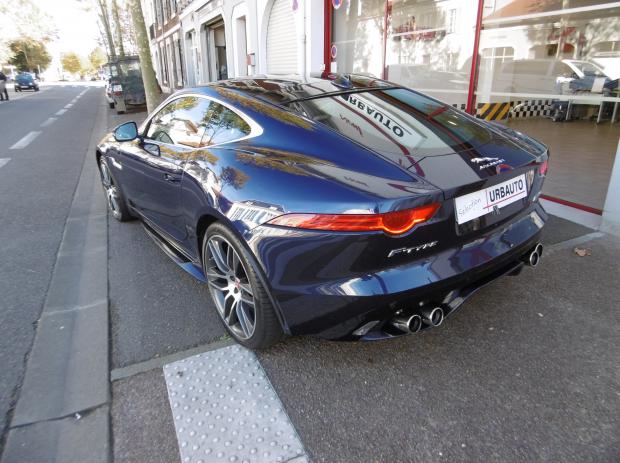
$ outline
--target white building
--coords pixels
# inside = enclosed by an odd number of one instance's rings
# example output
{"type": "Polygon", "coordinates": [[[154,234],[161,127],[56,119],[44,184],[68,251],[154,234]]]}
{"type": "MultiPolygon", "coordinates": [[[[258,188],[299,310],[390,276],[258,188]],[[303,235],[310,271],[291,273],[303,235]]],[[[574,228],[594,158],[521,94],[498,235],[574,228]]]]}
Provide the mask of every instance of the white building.
{"type": "Polygon", "coordinates": [[[143,0],[143,9],[151,40],[151,49],[158,79],[163,91],[168,93],[184,86],[191,86],[222,79],[258,74],[286,75],[319,73],[323,70],[324,2],[307,0],[196,0],[192,1],[158,0],[143,0]]]}

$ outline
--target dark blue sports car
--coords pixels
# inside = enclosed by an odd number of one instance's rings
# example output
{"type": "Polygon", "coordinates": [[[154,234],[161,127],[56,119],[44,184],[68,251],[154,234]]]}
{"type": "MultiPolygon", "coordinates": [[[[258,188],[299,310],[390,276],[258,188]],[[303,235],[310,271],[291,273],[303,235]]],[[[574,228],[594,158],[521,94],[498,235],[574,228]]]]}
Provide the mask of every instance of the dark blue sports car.
{"type": "Polygon", "coordinates": [[[327,79],[297,81],[264,77],[230,80],[178,92],[162,103],[139,128],[133,121],[119,126],[98,145],[96,156],[111,215],[121,221],[139,217],[149,235],[184,269],[208,284],[215,305],[230,335],[250,348],[264,348],[286,335],[312,334],[331,339],[379,339],[403,335],[438,325],[476,290],[503,275],[519,273],[524,264],[537,265],[543,249],[538,240],[547,217],[538,200],[547,169],[548,151],[543,144],[503,126],[486,123],[422,94],[385,81],[354,75],[340,75],[327,79]]]}

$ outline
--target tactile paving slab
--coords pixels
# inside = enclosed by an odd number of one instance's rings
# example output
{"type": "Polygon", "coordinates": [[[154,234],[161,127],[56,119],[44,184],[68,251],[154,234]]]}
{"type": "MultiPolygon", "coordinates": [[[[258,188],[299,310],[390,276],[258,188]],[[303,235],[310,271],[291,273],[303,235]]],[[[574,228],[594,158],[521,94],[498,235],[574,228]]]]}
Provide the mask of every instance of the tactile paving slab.
{"type": "Polygon", "coordinates": [[[288,462],[303,463],[309,461],[303,446],[277,395],[253,352],[238,345],[234,345],[204,353],[163,366],[181,457],[182,463],[233,462],[243,463],[260,462],[288,462]]]}

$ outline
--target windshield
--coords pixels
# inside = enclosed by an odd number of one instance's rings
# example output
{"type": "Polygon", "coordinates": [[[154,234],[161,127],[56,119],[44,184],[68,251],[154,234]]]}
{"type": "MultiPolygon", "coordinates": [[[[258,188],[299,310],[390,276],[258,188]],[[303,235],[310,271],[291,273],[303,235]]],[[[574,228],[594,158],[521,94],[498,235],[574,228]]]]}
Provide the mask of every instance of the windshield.
{"type": "Polygon", "coordinates": [[[580,62],[576,61],[571,63],[586,76],[593,77],[606,77],[603,71],[599,68],[593,64],[585,62],[580,62]]]}
{"type": "Polygon", "coordinates": [[[140,75],[140,65],[139,61],[125,61],[118,63],[118,64],[123,75],[140,75]]]}

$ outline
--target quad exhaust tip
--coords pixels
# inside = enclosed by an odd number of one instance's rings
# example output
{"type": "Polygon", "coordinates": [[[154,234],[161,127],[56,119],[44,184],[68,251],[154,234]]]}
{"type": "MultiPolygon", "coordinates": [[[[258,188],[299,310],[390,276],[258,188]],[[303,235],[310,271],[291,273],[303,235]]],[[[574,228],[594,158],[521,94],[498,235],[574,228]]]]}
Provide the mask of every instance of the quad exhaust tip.
{"type": "Polygon", "coordinates": [[[440,307],[436,307],[432,308],[427,308],[422,311],[422,319],[425,324],[435,327],[441,325],[444,319],[444,310],[440,307]]]}
{"type": "Polygon", "coordinates": [[[412,315],[396,316],[391,322],[393,326],[402,331],[408,333],[415,333],[421,330],[422,324],[422,318],[417,313],[412,315]]]}
{"type": "Polygon", "coordinates": [[[542,255],[543,249],[543,248],[542,244],[538,243],[528,254],[526,254],[525,260],[528,265],[532,267],[536,267],[539,263],[542,255]]]}

